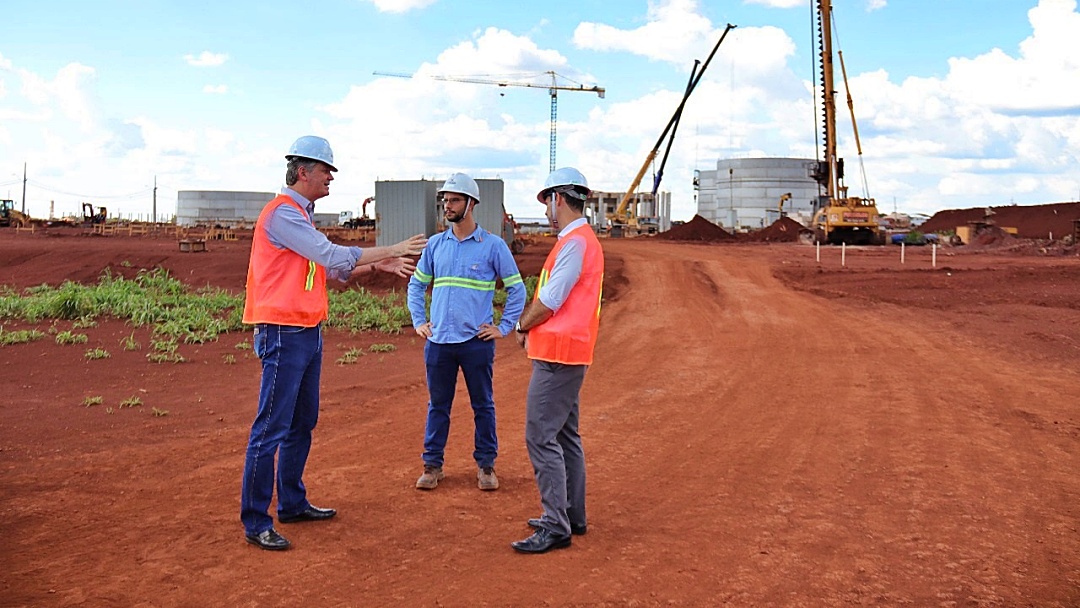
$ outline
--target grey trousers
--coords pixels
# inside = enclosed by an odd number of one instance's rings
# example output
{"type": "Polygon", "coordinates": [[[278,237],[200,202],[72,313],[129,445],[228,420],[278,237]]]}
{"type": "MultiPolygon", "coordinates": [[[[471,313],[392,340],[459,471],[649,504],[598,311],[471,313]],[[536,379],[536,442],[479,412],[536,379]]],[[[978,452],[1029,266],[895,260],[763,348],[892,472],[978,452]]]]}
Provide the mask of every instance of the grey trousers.
{"type": "Polygon", "coordinates": [[[579,418],[579,394],[587,369],[586,365],[569,365],[534,360],[532,374],[527,394],[526,417],[526,442],[542,504],[541,526],[557,534],[570,535],[570,522],[577,526],[586,526],[585,496],[586,478],[584,455],[578,430],[579,418]]]}

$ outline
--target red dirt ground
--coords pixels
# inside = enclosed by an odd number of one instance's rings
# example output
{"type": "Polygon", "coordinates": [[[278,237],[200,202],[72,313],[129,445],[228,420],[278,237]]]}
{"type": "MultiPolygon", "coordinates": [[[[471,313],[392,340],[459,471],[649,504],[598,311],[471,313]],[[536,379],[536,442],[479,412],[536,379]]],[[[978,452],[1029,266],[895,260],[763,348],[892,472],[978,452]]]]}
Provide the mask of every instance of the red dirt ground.
{"type": "MultiPolygon", "coordinates": [[[[89,345],[61,347],[48,340],[0,348],[0,479],[0,606],[834,606],[1080,606],[1080,257],[942,249],[933,267],[930,248],[884,248],[847,248],[843,267],[840,249],[795,244],[698,244],[646,239],[606,240],[607,272],[600,342],[583,390],[581,423],[589,469],[589,531],[568,549],[541,556],[515,555],[508,544],[529,534],[524,522],[540,508],[523,439],[523,410],[530,365],[510,339],[499,342],[495,377],[501,444],[498,492],[477,491],[471,453],[471,416],[462,386],[454,412],[445,480],[433,493],[417,492],[426,398],[420,340],[409,330],[399,335],[327,333],[322,414],[305,480],[313,503],[340,510],[331,522],[279,526],[295,546],[284,554],[261,551],[244,542],[237,512],[243,452],[257,397],[259,364],[249,351],[235,348],[250,335],[227,335],[216,343],[180,346],[184,364],[154,364],[118,345],[130,333],[147,345],[148,332],[108,320],[89,330],[89,345]],[[334,363],[345,351],[390,342],[397,351],[367,354],[352,366],[334,363]],[[111,360],[85,361],[85,346],[112,351],[111,360]],[[140,396],[142,407],[115,409],[129,396],[140,396]],[[83,407],[85,396],[103,395],[103,405],[83,407]]],[[[210,243],[206,253],[180,253],[173,240],[121,237],[51,236],[0,231],[0,283],[18,288],[68,279],[93,282],[105,267],[121,273],[159,265],[193,285],[242,289],[250,241],[210,243]]],[[[519,260],[524,273],[535,273],[552,241],[538,238],[519,260]]]]}

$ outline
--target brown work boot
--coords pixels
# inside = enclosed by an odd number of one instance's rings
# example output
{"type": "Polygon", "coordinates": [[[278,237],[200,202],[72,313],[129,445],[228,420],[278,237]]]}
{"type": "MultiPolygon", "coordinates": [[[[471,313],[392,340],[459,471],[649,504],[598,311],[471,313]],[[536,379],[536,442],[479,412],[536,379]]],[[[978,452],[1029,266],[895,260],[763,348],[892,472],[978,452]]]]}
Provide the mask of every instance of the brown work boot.
{"type": "Polygon", "coordinates": [[[487,491],[496,490],[499,486],[499,482],[493,467],[486,467],[478,469],[478,487],[482,490],[487,491]]]}
{"type": "Polygon", "coordinates": [[[416,489],[428,490],[435,489],[439,481],[445,478],[442,467],[425,465],[424,472],[416,482],[416,489]]]}

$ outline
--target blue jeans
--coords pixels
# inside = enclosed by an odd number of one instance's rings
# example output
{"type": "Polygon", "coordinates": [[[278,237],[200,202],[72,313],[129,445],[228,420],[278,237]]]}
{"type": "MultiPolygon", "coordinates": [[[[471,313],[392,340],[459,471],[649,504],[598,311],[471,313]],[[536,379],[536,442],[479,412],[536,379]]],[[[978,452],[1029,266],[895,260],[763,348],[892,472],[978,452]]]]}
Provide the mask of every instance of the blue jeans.
{"type": "Polygon", "coordinates": [[[453,344],[439,344],[428,341],[425,346],[425,361],[430,400],[428,406],[423,458],[425,465],[441,467],[444,461],[444,451],[449,431],[451,406],[455,393],[458,370],[462,370],[468,390],[474,414],[475,427],[473,456],[479,467],[493,467],[497,454],[496,420],[492,388],[495,342],[474,338],[465,342],[453,344]]]}
{"type": "Polygon", "coordinates": [[[241,501],[241,518],[247,534],[257,534],[274,526],[268,512],[276,479],[279,516],[298,514],[309,507],[302,477],[318,417],[322,346],[321,325],[309,328],[268,324],[260,324],[255,326],[254,351],[263,363],[257,415],[252,426],[246,453],[241,501]],[[275,479],[275,453],[277,457],[278,471],[275,479]]]}

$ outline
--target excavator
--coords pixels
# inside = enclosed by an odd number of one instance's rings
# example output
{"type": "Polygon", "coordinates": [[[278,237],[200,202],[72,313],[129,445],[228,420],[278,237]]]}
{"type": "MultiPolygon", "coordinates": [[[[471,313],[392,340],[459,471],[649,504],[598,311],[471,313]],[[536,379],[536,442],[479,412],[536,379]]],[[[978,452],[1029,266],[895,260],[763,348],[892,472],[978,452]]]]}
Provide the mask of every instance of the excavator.
{"type": "MultiPolygon", "coordinates": [[[[848,197],[848,188],[844,182],[844,160],[837,155],[836,108],[833,72],[832,37],[832,11],[831,0],[816,0],[819,25],[820,60],[824,123],[825,160],[818,162],[813,176],[825,190],[824,194],[819,195],[812,222],[815,240],[820,243],[837,244],[884,244],[884,234],[879,224],[880,216],[874,198],[848,197]]],[[[852,101],[841,51],[839,55],[856,144],[860,159],[862,154],[852,101]]],[[[865,190],[865,171],[863,177],[865,190]]]]}
{"type": "Polygon", "coordinates": [[[29,217],[15,208],[14,200],[4,199],[0,201],[0,227],[13,227],[17,228],[30,225],[31,221],[29,217]]]}
{"type": "MultiPolygon", "coordinates": [[[[342,226],[347,228],[354,229],[364,227],[374,227],[376,223],[375,219],[368,216],[367,209],[368,205],[376,199],[372,196],[367,198],[362,202],[361,217],[357,218],[351,217],[342,222],[342,226]]],[[[351,216],[351,211],[347,213],[351,216]]]]}
{"type": "Polygon", "coordinates": [[[96,224],[101,224],[105,223],[107,216],[107,208],[99,205],[97,213],[94,212],[94,206],[90,203],[83,202],[82,205],[82,209],[83,223],[91,225],[96,224]]]}
{"type": "Polygon", "coordinates": [[[778,205],[778,213],[780,218],[786,217],[787,214],[784,211],[784,204],[791,199],[792,193],[788,192],[781,195],[778,205]]]}

